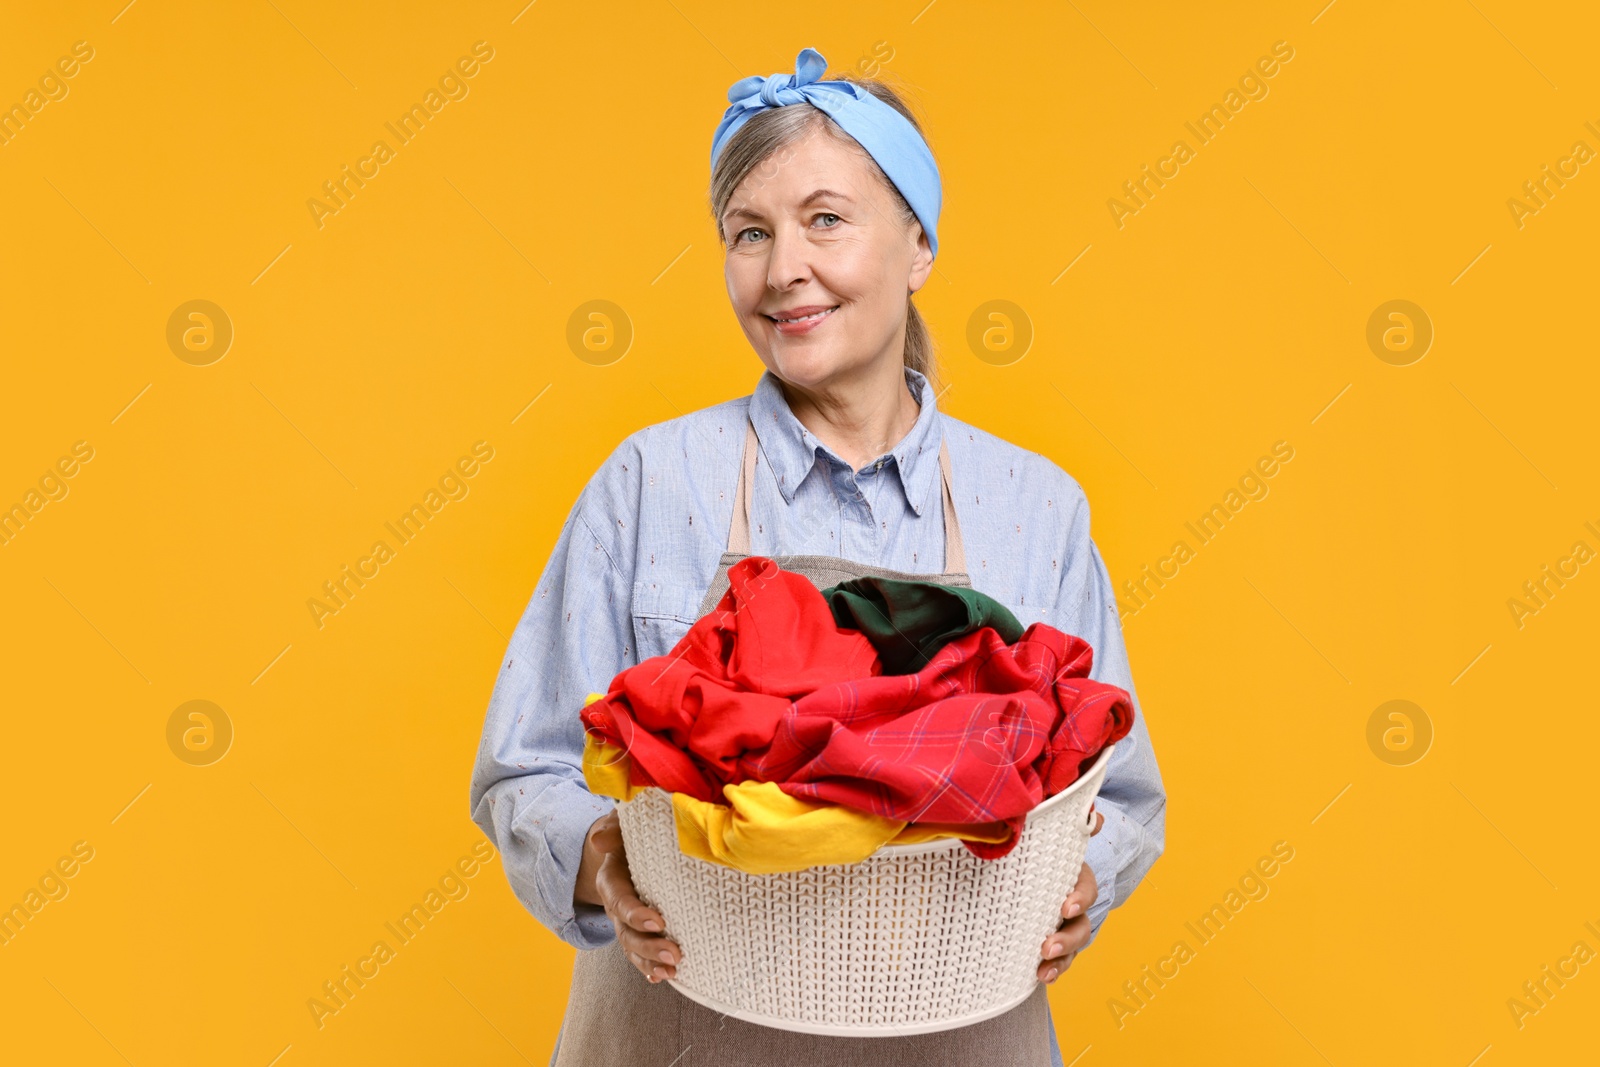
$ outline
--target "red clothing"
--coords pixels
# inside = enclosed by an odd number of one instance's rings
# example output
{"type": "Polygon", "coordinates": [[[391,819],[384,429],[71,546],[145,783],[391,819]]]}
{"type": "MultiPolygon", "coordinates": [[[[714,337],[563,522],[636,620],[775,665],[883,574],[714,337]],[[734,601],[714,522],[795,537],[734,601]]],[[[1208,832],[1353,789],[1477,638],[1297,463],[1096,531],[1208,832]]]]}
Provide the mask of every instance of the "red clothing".
{"type": "Polygon", "coordinates": [[[737,761],[746,750],[766,748],[792,699],[842,679],[870,677],[881,672],[876,650],[860,631],[838,628],[822,594],[803,575],[783,570],[768,558],[751,556],[728,568],[730,587],[715,609],[694,623],[669,656],[653,657],[619,672],[610,682],[606,696],[583,709],[582,718],[589,731],[629,751],[634,781],[706,800],[720,800],[722,784],[744,780],[737,772],[737,761]]]}
{"type": "MultiPolygon", "coordinates": [[[[598,737],[628,750],[633,781],[707,800],[719,798],[721,784],[750,780],[776,782],[784,792],[910,822],[973,823],[1009,821],[1018,829],[1026,812],[1075,781],[1083,764],[1131,729],[1133,712],[1126,690],[1088,679],[1093,652],[1085,641],[1038,622],[1009,647],[991,626],[950,641],[916,674],[883,676],[876,652],[861,632],[837,627],[825,599],[807,579],[754,555],[729,568],[730,589],[715,610],[694,624],[669,657],[655,657],[616,674],[605,697],[583,708],[582,720],[598,737]]],[[[1015,842],[964,844],[979,856],[1002,856],[1015,842]]]]}

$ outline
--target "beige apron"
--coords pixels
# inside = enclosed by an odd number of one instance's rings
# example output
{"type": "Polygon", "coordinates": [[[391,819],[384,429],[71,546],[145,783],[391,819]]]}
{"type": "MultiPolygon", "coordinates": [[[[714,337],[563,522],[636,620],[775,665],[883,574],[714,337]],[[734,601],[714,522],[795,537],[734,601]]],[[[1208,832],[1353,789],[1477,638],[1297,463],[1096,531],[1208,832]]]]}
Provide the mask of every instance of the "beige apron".
{"type": "MultiPolygon", "coordinates": [[[[608,946],[578,953],[554,1067],[799,1067],[806,1064],[833,1067],[933,1067],[982,1064],[986,1067],[1048,1067],[1051,1061],[1046,989],[1041,983],[1021,1005],[1000,1016],[971,1026],[934,1033],[899,1037],[855,1038],[811,1035],[767,1027],[727,1017],[678,993],[669,983],[651,984],[628,960],[618,941],[608,946]]],[[[805,575],[819,590],[846,580],[867,575],[936,582],[970,589],[962,537],[953,501],[948,450],[941,440],[940,455],[947,567],[942,574],[915,574],[870,566],[833,556],[795,555],[770,557],[781,567],[805,575]]],[[[729,587],[728,568],[750,554],[750,503],[758,443],[749,419],[728,544],[697,616],[709,614],[729,587]]]]}

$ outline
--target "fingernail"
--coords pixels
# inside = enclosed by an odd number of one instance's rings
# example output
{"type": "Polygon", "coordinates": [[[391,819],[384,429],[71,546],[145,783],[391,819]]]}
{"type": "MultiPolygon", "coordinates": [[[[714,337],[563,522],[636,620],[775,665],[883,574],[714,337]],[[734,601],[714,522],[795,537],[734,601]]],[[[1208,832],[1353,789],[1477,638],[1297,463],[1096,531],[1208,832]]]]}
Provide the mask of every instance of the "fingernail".
{"type": "Polygon", "coordinates": [[[1081,910],[1081,905],[1076,901],[1072,901],[1069,905],[1066,911],[1065,916],[1069,918],[1076,916],[1081,910]]]}
{"type": "Polygon", "coordinates": [[[658,957],[663,963],[671,964],[673,961],[671,953],[667,950],[664,949],[659,951],[658,957]]]}
{"type": "Polygon", "coordinates": [[[651,978],[652,981],[658,982],[662,980],[666,977],[666,973],[662,968],[658,967],[653,970],[651,978]]]}
{"type": "Polygon", "coordinates": [[[1046,972],[1044,981],[1047,984],[1055,980],[1059,972],[1057,968],[1052,967],[1051,969],[1046,972]]]}
{"type": "Polygon", "coordinates": [[[659,923],[652,919],[647,919],[642,923],[641,928],[649,932],[659,932],[661,928],[659,923]]]}

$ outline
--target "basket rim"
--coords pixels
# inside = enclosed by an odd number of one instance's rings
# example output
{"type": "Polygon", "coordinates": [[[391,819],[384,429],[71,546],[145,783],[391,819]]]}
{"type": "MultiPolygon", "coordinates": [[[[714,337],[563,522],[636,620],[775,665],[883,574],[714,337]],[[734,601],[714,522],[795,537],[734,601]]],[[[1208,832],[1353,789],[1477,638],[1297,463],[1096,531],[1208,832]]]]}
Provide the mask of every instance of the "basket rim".
{"type": "MultiPolygon", "coordinates": [[[[1097,794],[1112,754],[1120,742],[1114,742],[1102,748],[1088,768],[1064,790],[1048,798],[1025,814],[1024,818],[1028,821],[1090,788],[1088,783],[1094,782],[1093,792],[1097,794]]],[[[954,837],[940,837],[928,841],[898,845],[887,844],[879,847],[869,858],[916,855],[925,852],[961,847],[962,838],[954,837]]],[[[671,794],[657,786],[643,786],[639,792],[649,790],[661,793],[670,800],[671,794]]]]}

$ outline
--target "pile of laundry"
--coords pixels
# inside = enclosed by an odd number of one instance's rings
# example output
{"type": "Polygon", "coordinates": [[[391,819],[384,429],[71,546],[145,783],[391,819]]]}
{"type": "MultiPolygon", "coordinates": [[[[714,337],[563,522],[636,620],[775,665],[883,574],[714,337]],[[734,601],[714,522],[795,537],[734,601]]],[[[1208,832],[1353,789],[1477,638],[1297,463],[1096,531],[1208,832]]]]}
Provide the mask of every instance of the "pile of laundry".
{"type": "Polygon", "coordinates": [[[1084,641],[1041,622],[1024,628],[1002,604],[971,588],[867,576],[822,589],[767,557],[749,556],[728,568],[729,589],[714,609],[696,622],[668,655],[653,657],[617,673],[604,694],[591,693],[580,715],[586,734],[582,768],[590,791],[626,800],[648,786],[671,793],[680,848],[688,855],[758,874],[861,861],[882,846],[956,837],[978,858],[996,859],[1013,849],[1027,812],[1073,783],[1103,748],[1128,734],[1135,714],[1127,690],[1088,678],[1094,650],[1084,641]]]}

